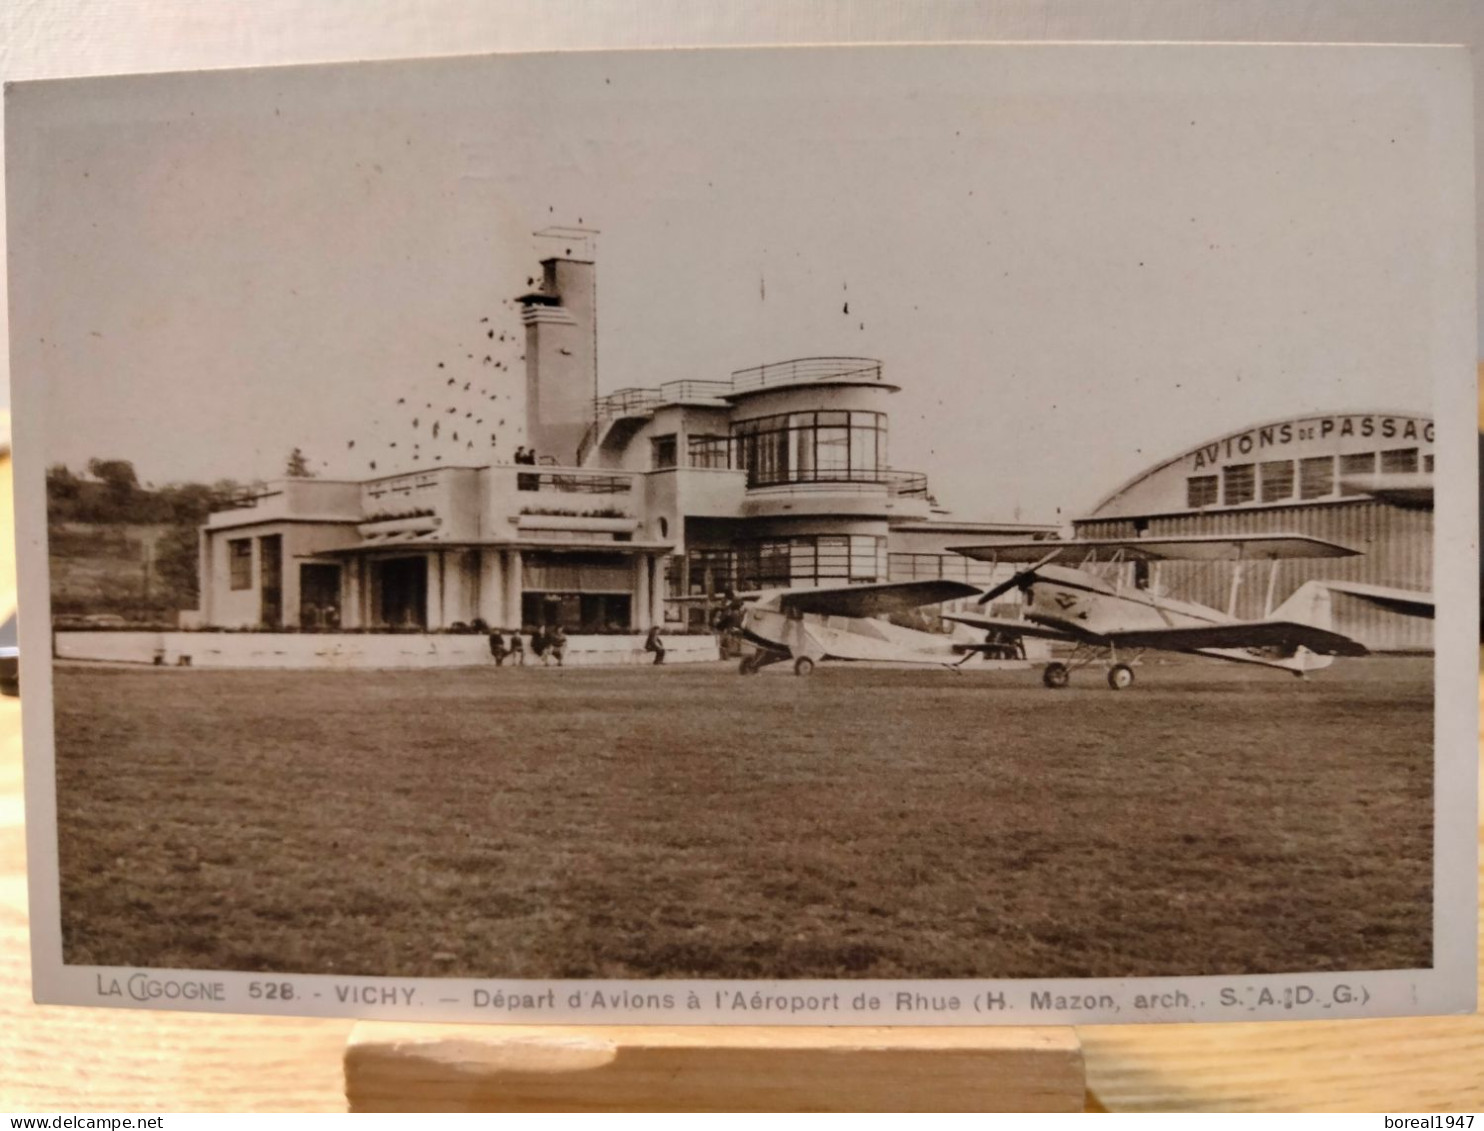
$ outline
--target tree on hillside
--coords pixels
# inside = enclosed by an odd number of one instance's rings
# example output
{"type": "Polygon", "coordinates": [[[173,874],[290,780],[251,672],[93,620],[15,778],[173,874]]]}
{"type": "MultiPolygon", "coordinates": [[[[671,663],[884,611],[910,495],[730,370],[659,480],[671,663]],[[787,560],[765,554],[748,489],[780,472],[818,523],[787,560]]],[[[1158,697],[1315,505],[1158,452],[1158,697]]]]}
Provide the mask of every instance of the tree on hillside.
{"type": "Polygon", "coordinates": [[[109,488],[111,493],[123,498],[127,497],[140,487],[132,462],[127,460],[94,458],[89,460],[87,468],[89,474],[109,488]]]}
{"type": "Polygon", "coordinates": [[[299,447],[295,447],[288,457],[285,470],[285,476],[292,478],[309,478],[314,477],[314,473],[309,466],[309,460],[299,447]]]}

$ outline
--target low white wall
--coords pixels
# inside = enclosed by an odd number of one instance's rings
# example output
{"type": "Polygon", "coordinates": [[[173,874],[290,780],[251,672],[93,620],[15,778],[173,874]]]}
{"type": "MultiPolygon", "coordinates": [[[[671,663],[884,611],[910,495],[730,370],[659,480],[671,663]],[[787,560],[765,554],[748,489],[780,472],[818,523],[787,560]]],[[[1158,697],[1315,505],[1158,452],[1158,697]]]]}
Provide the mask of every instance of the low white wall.
{"type": "MultiPolygon", "coordinates": [[[[104,632],[68,631],[54,633],[54,652],[58,659],[229,668],[316,668],[339,669],[494,666],[484,635],[219,633],[203,632],[104,632]]],[[[566,666],[603,666],[653,663],[653,655],[643,650],[643,636],[573,636],[569,637],[565,661],[566,666]]],[[[719,658],[715,639],[710,636],[665,636],[666,664],[714,661],[719,658]]],[[[527,645],[526,665],[541,664],[527,645]]]]}

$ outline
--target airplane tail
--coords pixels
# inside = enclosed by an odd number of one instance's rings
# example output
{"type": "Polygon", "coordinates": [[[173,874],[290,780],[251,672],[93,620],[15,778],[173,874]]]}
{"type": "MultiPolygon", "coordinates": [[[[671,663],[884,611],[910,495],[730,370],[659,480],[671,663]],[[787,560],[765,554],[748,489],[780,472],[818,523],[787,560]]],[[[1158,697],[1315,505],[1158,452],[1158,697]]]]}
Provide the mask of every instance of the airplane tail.
{"type": "Polygon", "coordinates": [[[1306,624],[1327,630],[1333,630],[1332,604],[1330,590],[1322,582],[1310,580],[1302,585],[1269,615],[1269,619],[1306,624]]]}
{"type": "MultiPolygon", "coordinates": [[[[1270,614],[1268,619],[1305,624],[1333,632],[1332,602],[1330,590],[1320,582],[1311,580],[1302,585],[1270,614]]],[[[1329,667],[1333,662],[1334,656],[1316,654],[1301,646],[1277,666],[1289,667],[1299,673],[1329,667]]]]}

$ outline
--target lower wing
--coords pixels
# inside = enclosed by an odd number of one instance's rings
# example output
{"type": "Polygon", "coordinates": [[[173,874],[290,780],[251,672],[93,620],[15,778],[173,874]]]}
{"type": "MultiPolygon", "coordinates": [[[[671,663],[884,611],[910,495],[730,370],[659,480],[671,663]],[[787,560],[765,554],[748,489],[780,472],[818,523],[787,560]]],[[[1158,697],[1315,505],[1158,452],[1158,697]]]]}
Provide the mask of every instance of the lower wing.
{"type": "Polygon", "coordinates": [[[1370,651],[1357,640],[1336,632],[1297,622],[1275,621],[1242,622],[1188,627],[1153,628],[1108,634],[1109,641],[1117,645],[1179,651],[1218,648],[1272,648],[1292,652],[1301,646],[1318,655],[1337,656],[1365,656],[1370,651]]]}

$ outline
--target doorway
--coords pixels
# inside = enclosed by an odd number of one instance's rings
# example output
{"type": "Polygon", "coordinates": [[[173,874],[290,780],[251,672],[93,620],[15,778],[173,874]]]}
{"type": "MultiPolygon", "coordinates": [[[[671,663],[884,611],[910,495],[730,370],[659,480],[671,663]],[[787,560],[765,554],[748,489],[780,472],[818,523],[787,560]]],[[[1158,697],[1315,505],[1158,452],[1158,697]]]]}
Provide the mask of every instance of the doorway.
{"type": "Polygon", "coordinates": [[[378,619],[382,625],[397,628],[426,628],[428,579],[426,557],[418,556],[385,560],[379,563],[379,596],[378,619]]]}

